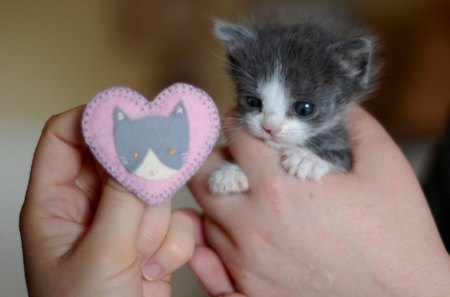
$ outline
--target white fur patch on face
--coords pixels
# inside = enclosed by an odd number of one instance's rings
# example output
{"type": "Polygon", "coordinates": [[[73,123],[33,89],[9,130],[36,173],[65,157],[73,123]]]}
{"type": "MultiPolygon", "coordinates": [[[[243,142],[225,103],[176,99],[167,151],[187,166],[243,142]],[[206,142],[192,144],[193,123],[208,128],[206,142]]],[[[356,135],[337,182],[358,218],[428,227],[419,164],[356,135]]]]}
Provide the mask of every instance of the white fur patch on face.
{"type": "Polygon", "coordinates": [[[258,84],[258,90],[262,104],[262,112],[257,114],[253,113],[247,114],[244,119],[247,123],[251,133],[258,137],[280,145],[302,145],[311,135],[311,128],[308,123],[292,116],[288,116],[291,106],[291,101],[282,76],[281,67],[277,67],[270,79],[263,81],[258,84]],[[268,130],[272,131],[269,135],[268,130]]]}
{"type": "Polygon", "coordinates": [[[260,84],[259,90],[263,104],[262,114],[263,114],[262,122],[261,124],[266,126],[280,129],[284,123],[286,119],[286,114],[290,104],[289,103],[286,87],[283,82],[281,77],[280,70],[276,70],[273,76],[266,82],[260,84]]]}

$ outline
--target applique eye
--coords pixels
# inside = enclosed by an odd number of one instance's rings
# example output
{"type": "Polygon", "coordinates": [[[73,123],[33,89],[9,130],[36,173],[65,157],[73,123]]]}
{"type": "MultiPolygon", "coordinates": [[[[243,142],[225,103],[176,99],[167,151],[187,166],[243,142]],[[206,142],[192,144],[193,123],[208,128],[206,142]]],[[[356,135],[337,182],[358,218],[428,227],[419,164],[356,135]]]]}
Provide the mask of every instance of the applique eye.
{"type": "Polygon", "coordinates": [[[250,96],[246,97],[246,102],[249,107],[257,109],[261,109],[262,107],[262,101],[258,98],[250,96]]]}
{"type": "Polygon", "coordinates": [[[135,151],[133,152],[132,153],[132,157],[135,159],[139,157],[139,153],[135,151]]]}
{"type": "Polygon", "coordinates": [[[172,156],[174,156],[176,152],[175,148],[171,148],[169,151],[169,155],[172,156]]]}
{"type": "Polygon", "coordinates": [[[297,115],[301,117],[307,117],[311,115],[315,112],[315,106],[313,103],[302,101],[298,101],[294,103],[293,108],[293,109],[296,114],[297,115]]]}

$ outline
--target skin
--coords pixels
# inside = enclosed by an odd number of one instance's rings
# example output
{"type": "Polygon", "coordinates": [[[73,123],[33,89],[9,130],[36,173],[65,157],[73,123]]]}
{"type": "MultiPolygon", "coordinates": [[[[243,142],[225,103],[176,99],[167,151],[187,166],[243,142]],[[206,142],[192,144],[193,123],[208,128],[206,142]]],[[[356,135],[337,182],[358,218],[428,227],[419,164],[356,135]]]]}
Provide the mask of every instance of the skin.
{"type": "Polygon", "coordinates": [[[20,218],[20,222],[27,287],[31,297],[82,296],[100,297],[105,296],[159,297],[170,296],[170,274],[190,259],[194,249],[194,226],[190,217],[182,212],[171,212],[170,202],[158,207],[149,207],[118,185],[113,179],[107,177],[98,167],[85,146],[81,135],[80,124],[83,107],[79,107],[62,114],[52,117],[45,126],[35,153],[28,189],[20,218]]]}
{"type": "Polygon", "coordinates": [[[36,151],[28,189],[20,220],[26,278],[30,296],[170,296],[169,274],[191,258],[190,265],[211,295],[232,297],[259,296],[440,296],[449,296],[450,261],[440,239],[417,180],[404,157],[380,125],[362,110],[354,108],[349,117],[349,127],[354,149],[355,168],[350,174],[329,175],[319,183],[303,182],[288,176],[279,168],[280,153],[246,134],[232,122],[226,123],[228,138],[232,139],[227,150],[217,150],[189,184],[205,212],[201,217],[193,211],[171,213],[169,203],[157,208],[147,206],[120,187],[97,168],[82,141],[79,124],[83,107],[53,117],[47,123],[36,151]],[[248,193],[226,197],[214,197],[208,192],[207,182],[209,175],[228,153],[237,161],[250,179],[250,189],[248,193]],[[145,272],[148,263],[158,263],[161,272],[153,279],[145,272]]]}
{"type": "Polygon", "coordinates": [[[280,153],[257,139],[246,134],[231,117],[224,124],[229,142],[228,147],[215,152],[190,183],[190,187],[205,213],[201,215],[195,215],[197,248],[190,263],[192,268],[209,292],[214,295],[237,291],[249,296],[345,296],[450,296],[450,260],[442,243],[418,182],[406,159],[387,133],[373,118],[360,108],[354,106],[349,113],[347,123],[353,149],[354,169],[346,174],[329,174],[319,182],[301,181],[285,173],[280,165],[280,153]],[[249,179],[250,189],[245,193],[227,196],[213,196],[208,190],[208,178],[224,159],[230,156],[239,164],[249,179]]]}

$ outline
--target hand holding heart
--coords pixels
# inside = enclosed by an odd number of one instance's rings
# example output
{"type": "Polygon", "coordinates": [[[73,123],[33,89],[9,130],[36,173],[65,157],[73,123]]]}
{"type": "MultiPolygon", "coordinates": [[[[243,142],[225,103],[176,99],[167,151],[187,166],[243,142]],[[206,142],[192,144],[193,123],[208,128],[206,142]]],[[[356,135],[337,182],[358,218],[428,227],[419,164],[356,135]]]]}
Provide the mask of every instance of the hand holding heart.
{"type": "MultiPolygon", "coordinates": [[[[195,170],[207,156],[218,134],[218,117],[215,107],[205,93],[186,85],[176,85],[162,93],[154,102],[147,102],[143,97],[128,89],[118,88],[101,93],[86,109],[79,107],[51,118],[45,126],[35,154],[29,185],[20,220],[26,276],[30,296],[82,296],[87,297],[134,296],[170,296],[170,274],[188,261],[194,250],[194,227],[190,217],[181,211],[172,212],[169,197],[195,170]],[[120,130],[119,124],[131,130],[133,122],[150,117],[156,118],[156,127],[151,128],[156,135],[152,138],[161,140],[164,135],[157,131],[174,131],[167,138],[181,139],[180,133],[189,132],[188,146],[182,147],[185,142],[162,149],[153,144],[153,151],[166,166],[175,170],[174,174],[151,180],[140,177],[134,173],[132,163],[118,157],[117,150],[121,147],[114,144],[114,129],[120,130]],[[100,169],[86,147],[80,127],[84,110],[83,123],[84,135],[95,155],[112,176],[146,201],[160,206],[150,206],[138,199],[100,169]],[[176,160],[179,149],[182,157],[176,160]]],[[[120,131],[116,138],[126,147],[126,137],[131,140],[129,133],[120,131]]],[[[139,159],[135,151],[130,157],[139,159]]]]}
{"type": "Polygon", "coordinates": [[[100,170],[85,146],[79,125],[84,107],[80,107],[51,118],[45,127],[35,154],[30,181],[20,221],[27,284],[30,296],[40,297],[75,296],[93,297],[120,296],[140,297],[145,296],[170,296],[170,274],[190,259],[194,246],[194,232],[192,220],[185,213],[179,212],[171,213],[170,202],[155,207],[149,206],[124,189],[100,170]]]}

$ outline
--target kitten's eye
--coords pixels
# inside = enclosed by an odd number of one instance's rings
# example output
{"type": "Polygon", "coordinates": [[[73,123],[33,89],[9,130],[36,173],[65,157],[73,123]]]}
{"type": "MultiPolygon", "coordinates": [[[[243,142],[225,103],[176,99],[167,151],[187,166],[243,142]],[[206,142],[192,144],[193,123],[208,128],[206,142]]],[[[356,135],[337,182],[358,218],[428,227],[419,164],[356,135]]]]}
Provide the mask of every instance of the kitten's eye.
{"type": "Polygon", "coordinates": [[[262,101],[258,98],[249,96],[247,97],[246,98],[246,102],[249,107],[260,109],[262,106],[262,101]]]}
{"type": "Polygon", "coordinates": [[[174,156],[176,152],[175,148],[171,148],[169,151],[169,155],[172,156],[174,156]]]}
{"type": "Polygon", "coordinates": [[[139,157],[139,153],[135,151],[133,152],[132,153],[132,157],[135,159],[139,157]]]}
{"type": "Polygon", "coordinates": [[[293,106],[293,109],[296,114],[301,117],[307,117],[313,114],[315,110],[315,106],[313,103],[301,101],[297,101],[293,106]]]}

